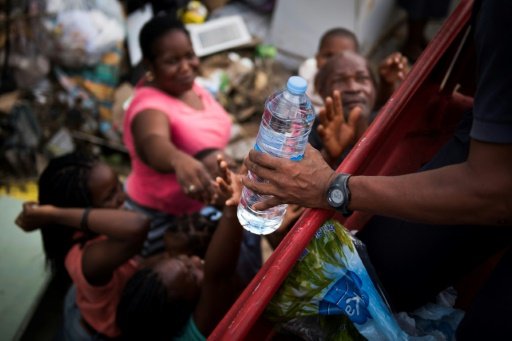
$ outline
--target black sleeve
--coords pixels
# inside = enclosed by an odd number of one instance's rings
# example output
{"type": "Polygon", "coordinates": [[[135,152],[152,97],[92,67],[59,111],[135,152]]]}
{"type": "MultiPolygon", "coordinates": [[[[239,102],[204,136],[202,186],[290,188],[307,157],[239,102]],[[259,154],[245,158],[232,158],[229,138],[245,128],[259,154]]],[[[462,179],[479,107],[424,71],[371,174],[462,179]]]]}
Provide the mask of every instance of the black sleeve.
{"type": "Polygon", "coordinates": [[[475,40],[477,55],[477,89],[474,104],[474,119],[470,137],[477,140],[496,143],[512,143],[512,44],[510,40],[512,36],[512,1],[496,0],[488,0],[475,4],[479,7],[475,19],[475,40]]]}

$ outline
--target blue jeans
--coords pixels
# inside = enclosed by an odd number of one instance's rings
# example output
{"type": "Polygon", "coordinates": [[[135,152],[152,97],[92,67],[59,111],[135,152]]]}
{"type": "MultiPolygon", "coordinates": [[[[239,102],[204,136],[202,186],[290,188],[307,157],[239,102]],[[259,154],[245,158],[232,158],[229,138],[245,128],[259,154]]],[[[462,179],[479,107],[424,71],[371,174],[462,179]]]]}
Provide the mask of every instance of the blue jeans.
{"type": "Polygon", "coordinates": [[[60,330],[55,338],[56,341],[104,341],[109,339],[99,333],[91,334],[85,329],[81,322],[81,314],[76,302],[76,286],[73,284],[68,291],[64,300],[63,313],[63,322],[60,330]]]}

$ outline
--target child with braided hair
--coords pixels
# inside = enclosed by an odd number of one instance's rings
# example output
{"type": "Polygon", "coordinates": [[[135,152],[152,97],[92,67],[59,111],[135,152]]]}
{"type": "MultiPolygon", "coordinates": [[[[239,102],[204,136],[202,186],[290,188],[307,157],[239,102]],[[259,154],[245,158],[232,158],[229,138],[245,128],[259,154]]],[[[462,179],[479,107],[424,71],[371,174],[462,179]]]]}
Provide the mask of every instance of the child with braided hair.
{"type": "Polygon", "coordinates": [[[149,339],[154,340],[204,340],[229,308],[243,287],[237,271],[237,264],[243,237],[243,229],[238,222],[236,211],[242,187],[239,175],[230,171],[226,162],[219,156],[218,163],[223,173],[223,177],[217,177],[216,182],[220,191],[226,197],[230,197],[225,202],[222,217],[208,247],[204,262],[197,256],[182,255],[168,258],[138,271],[126,285],[118,308],[117,317],[118,323],[123,333],[123,338],[129,340],[149,339]]]}
{"type": "Polygon", "coordinates": [[[16,222],[24,231],[29,232],[40,228],[43,238],[43,243],[47,261],[54,273],[67,271],[72,280],[73,284],[66,297],[62,338],[66,340],[91,340],[101,338],[114,338],[119,336],[115,314],[120,295],[125,283],[138,268],[138,260],[136,256],[140,251],[149,227],[148,219],[142,214],[120,209],[124,201],[122,187],[114,171],[108,166],[91,158],[75,153],[52,159],[39,178],[39,202],[26,202],[16,222]]]}

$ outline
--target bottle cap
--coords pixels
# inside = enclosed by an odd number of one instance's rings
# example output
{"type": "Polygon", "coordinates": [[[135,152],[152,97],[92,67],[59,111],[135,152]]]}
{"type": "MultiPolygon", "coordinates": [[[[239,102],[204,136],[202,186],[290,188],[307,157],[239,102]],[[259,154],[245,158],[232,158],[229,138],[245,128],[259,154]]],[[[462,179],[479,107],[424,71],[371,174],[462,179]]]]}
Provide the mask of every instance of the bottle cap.
{"type": "Polygon", "coordinates": [[[305,93],[307,88],[307,83],[305,79],[301,77],[297,76],[291,76],[288,80],[287,85],[287,89],[293,94],[297,95],[301,95],[305,93]]]}

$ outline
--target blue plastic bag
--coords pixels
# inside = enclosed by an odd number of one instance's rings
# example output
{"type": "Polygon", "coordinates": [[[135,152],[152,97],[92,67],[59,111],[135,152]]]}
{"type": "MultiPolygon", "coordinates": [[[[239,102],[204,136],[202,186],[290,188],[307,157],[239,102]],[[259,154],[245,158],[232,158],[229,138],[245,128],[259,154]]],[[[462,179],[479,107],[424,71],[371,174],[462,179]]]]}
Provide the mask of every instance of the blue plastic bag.
{"type": "Polygon", "coordinates": [[[407,340],[408,336],[398,325],[383,295],[370,276],[371,267],[366,260],[363,244],[353,236],[337,220],[328,220],[318,230],[281,287],[268,305],[265,316],[290,331],[307,339],[319,339],[340,340],[365,338],[369,340],[407,340]],[[312,332],[311,328],[319,330],[312,332]]]}

